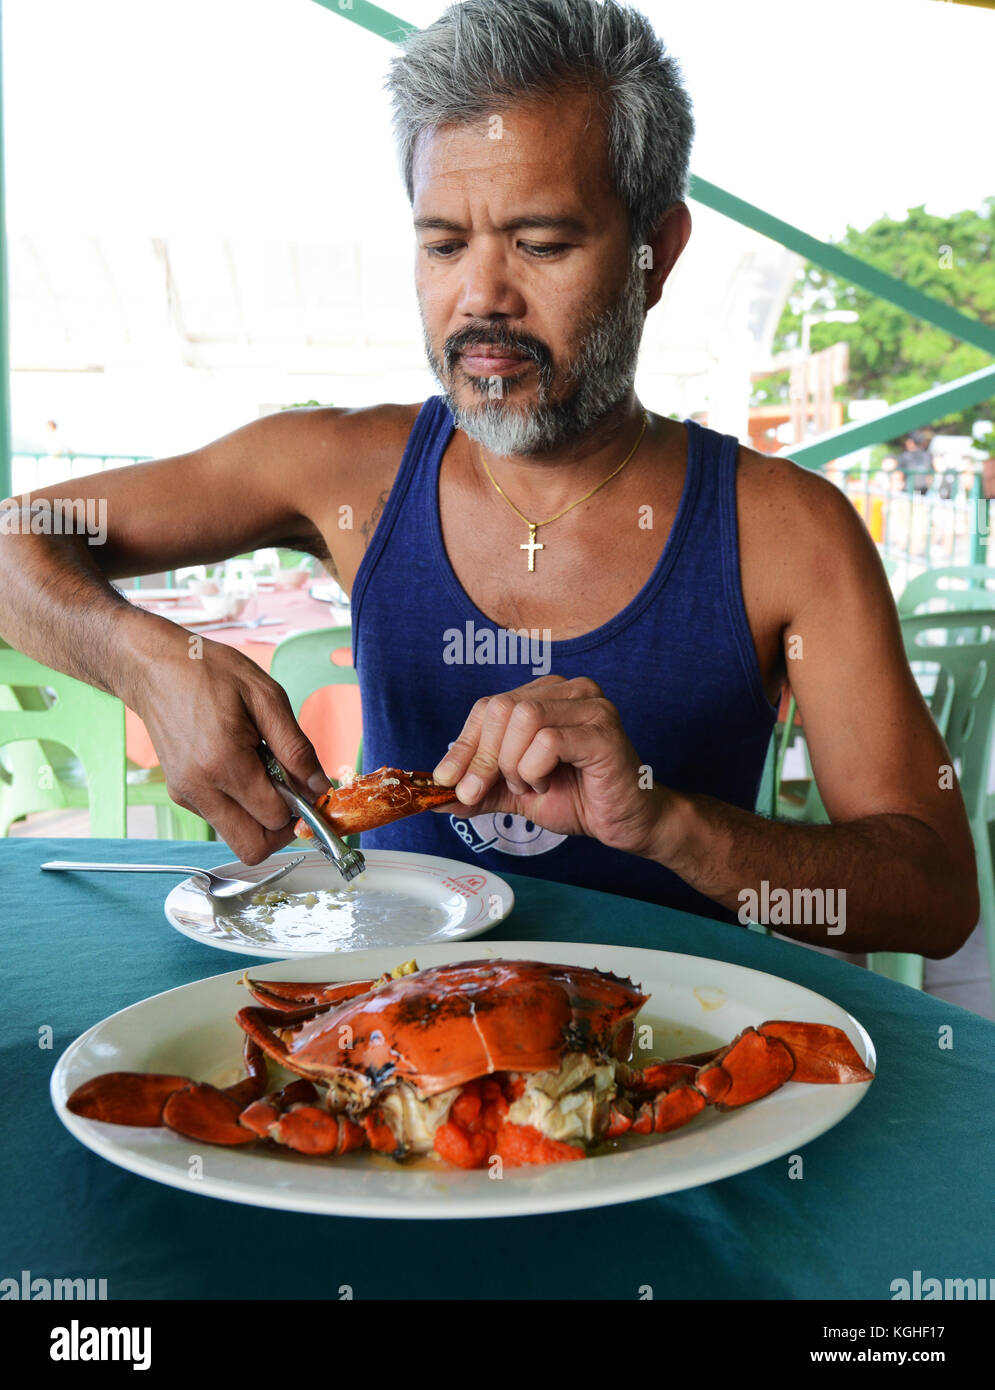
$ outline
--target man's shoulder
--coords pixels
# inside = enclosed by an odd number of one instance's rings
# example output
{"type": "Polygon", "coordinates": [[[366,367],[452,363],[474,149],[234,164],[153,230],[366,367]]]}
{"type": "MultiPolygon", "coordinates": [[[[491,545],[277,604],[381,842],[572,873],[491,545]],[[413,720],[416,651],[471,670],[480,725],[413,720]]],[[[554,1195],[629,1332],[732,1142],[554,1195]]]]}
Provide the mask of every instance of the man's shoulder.
{"type": "Polygon", "coordinates": [[[297,407],[280,413],[279,419],[286,422],[290,431],[308,439],[334,437],[350,444],[362,443],[369,447],[390,446],[400,439],[405,440],[425,402],[410,403],[382,403],[359,407],[341,407],[331,406],[297,407]]]}
{"type": "Polygon", "coordinates": [[[740,554],[744,575],[755,589],[765,593],[772,610],[788,617],[813,596],[839,595],[856,584],[868,587],[884,582],[879,557],[862,518],[844,491],[815,471],[785,457],[767,455],[742,445],[739,454],[737,513],[739,517],[740,554]]]}
{"type": "Polygon", "coordinates": [[[845,524],[857,516],[853,506],[840,488],[816,471],[781,455],[770,455],[740,443],[738,459],[738,487],[741,512],[771,525],[792,525],[806,530],[810,526],[823,529],[827,524],[845,524]]]}
{"type": "Polygon", "coordinates": [[[424,402],[410,403],[383,403],[359,407],[297,407],[266,418],[262,423],[267,429],[273,455],[278,455],[301,472],[301,481],[306,488],[317,486],[324,490],[331,474],[340,486],[375,487],[375,493],[390,486],[400,464],[409,435],[424,402]]]}

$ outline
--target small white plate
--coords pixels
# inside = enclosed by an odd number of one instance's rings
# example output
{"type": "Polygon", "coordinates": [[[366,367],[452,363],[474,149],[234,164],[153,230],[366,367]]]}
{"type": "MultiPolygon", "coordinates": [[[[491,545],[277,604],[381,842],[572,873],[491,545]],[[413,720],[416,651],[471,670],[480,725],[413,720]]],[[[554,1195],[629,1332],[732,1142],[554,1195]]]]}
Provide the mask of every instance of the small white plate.
{"type": "Polygon", "coordinates": [[[307,590],[310,597],[316,601],[329,604],[336,608],[342,608],[346,615],[345,621],[348,621],[349,607],[348,598],[334,581],[326,580],[313,583],[307,590]]]}
{"type": "MultiPolygon", "coordinates": [[[[348,885],[319,851],[308,852],[304,862],[261,892],[284,901],[264,905],[243,897],[231,903],[213,901],[192,877],[180,882],[167,896],[164,907],[167,920],[180,931],[203,944],[238,953],[283,959],[292,954],[314,955],[337,951],[364,951],[383,947],[409,953],[421,943],[455,941],[481,935],[508,916],[514,905],[514,892],[504,880],[483,868],[460,861],[400,851],[364,850],[367,870],[348,885]]],[[[211,867],[221,875],[254,880],[296,855],[287,851],[253,867],[234,862],[211,867]]]]}
{"type": "MultiPolygon", "coordinates": [[[[790,1082],[758,1102],[724,1114],[710,1107],[684,1128],[669,1134],[628,1141],[623,1151],[565,1164],[507,1169],[498,1181],[487,1170],[461,1171],[428,1161],[424,1168],[399,1166],[383,1156],[360,1152],[336,1159],[312,1158],[270,1146],[227,1149],[192,1142],[168,1130],[125,1127],[82,1119],[66,1110],[66,1098],[79,1086],[104,1071],[131,1070],[179,1074],[225,1086],[239,1079],[242,1036],[233,1015],[249,998],[238,970],[171,990],[128,1008],[90,1029],[63,1054],[52,1073],[51,1094],[60,1119],[83,1144],[120,1167],[184,1190],[252,1205],[313,1213],[384,1218],[469,1218],[529,1215],[608,1205],[679,1191],[745,1171],[794,1151],[839,1123],[864,1097],[870,1084],[814,1085],[790,1082]]],[[[743,1028],[775,1018],[834,1024],[844,1030],[869,1068],[876,1062],[871,1038],[853,1017],[824,997],[775,976],[718,961],[680,954],[589,944],[504,942],[465,947],[430,945],[417,949],[419,967],[476,959],[530,959],[592,967],[627,976],[652,996],[635,1021],[653,1028],[643,1055],[675,1057],[730,1042],[743,1028]]],[[[404,952],[382,951],[291,961],[252,970],[258,979],[316,980],[375,977],[402,961],[404,952]]]]}

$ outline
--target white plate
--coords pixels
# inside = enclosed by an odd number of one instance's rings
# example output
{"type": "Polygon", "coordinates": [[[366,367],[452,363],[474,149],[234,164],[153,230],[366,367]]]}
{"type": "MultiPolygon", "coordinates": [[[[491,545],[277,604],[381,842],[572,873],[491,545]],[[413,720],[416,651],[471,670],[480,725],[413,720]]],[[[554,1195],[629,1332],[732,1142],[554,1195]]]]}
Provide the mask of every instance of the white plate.
{"type": "Polygon", "coordinates": [[[320,603],[327,605],[329,622],[334,626],[350,626],[352,622],[351,605],[348,599],[333,581],[325,581],[311,585],[307,591],[310,597],[320,603]]]}
{"type": "MultiPolygon", "coordinates": [[[[165,916],[178,930],[201,943],[237,953],[283,959],[290,955],[371,950],[382,947],[409,953],[421,943],[455,941],[481,935],[509,915],[514,905],[514,892],[503,879],[481,867],[450,859],[407,852],[365,849],[366,871],[347,885],[319,851],[309,851],[304,862],[262,892],[292,895],[285,905],[265,907],[243,897],[232,903],[216,902],[190,877],[174,887],[165,900],[165,916]]],[[[237,861],[211,867],[220,874],[254,881],[294,855],[293,851],[269,857],[262,865],[246,866],[237,861]]]]}
{"type": "MultiPolygon", "coordinates": [[[[81,1119],[66,1111],[65,1100],[77,1086],[105,1071],[133,1070],[183,1074],[225,1086],[240,1078],[241,1033],[233,1017],[248,997],[237,971],[171,990],[112,1016],[73,1043],[54,1068],[50,1092],[61,1120],[82,1143],[120,1167],[187,1191],[260,1206],[314,1213],[385,1218],[469,1218],[529,1215],[614,1204],[690,1188],[736,1174],[795,1151],[842,1120],[866,1094],[869,1084],[813,1085],[791,1082],[754,1104],[723,1114],[710,1107],[682,1130],[633,1142],[625,1151],[567,1164],[506,1169],[499,1181],[480,1171],[402,1167],[383,1157],[357,1152],[338,1159],[315,1159],[268,1146],[232,1149],[199,1145],[165,1129],[136,1129],[81,1119]]],[[[856,1020],[824,997],[774,976],[722,962],[680,954],[585,944],[505,942],[466,947],[426,946],[417,951],[419,967],[483,958],[532,959],[594,967],[629,977],[652,996],[636,1021],[653,1025],[652,1054],[672,1057],[729,1042],[744,1027],[779,1018],[834,1024],[846,1032],[869,1068],[875,1066],[872,1040],[856,1020]]],[[[292,962],[254,969],[254,977],[302,980],[374,977],[398,963],[397,950],[292,962]]]]}
{"type": "Polygon", "coordinates": [[[190,591],[184,587],[178,588],[169,588],[161,587],[157,588],[125,589],[121,591],[128,600],[135,603],[148,602],[158,603],[185,600],[190,600],[190,591]]]}

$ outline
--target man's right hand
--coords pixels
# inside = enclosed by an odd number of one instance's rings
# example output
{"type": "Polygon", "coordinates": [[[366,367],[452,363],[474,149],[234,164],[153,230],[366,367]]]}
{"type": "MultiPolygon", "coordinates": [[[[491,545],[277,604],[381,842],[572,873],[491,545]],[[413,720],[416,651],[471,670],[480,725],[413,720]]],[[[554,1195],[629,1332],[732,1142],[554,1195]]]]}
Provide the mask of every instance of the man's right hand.
{"type": "Polygon", "coordinates": [[[160,758],[171,800],[205,818],[245,865],[257,864],[293,839],[294,818],[268,778],[256,749],[263,739],[301,792],[312,800],[330,787],[312,746],[299,727],[284,690],[248,658],[226,645],[204,640],[198,658],[190,657],[187,646],[158,653],[154,665],[124,698],[145,723],[160,758]]]}

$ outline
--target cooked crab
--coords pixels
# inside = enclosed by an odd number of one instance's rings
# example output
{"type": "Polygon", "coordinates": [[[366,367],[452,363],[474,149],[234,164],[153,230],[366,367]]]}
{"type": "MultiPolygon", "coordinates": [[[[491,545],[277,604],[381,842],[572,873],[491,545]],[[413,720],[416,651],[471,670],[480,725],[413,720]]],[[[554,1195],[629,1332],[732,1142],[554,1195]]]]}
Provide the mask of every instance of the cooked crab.
{"type": "Polygon", "coordinates": [[[191,1138],[225,1145],[268,1140],[304,1153],[331,1155],[365,1147],[399,1158],[430,1153],[461,1168],[484,1167],[497,1156],[506,1165],[583,1159],[591,1148],[629,1134],[664,1133],[684,1125],[709,1105],[726,1111],[765,1097],[790,1079],[811,1083],[856,1083],[872,1077],[844,1032],[828,1025],[773,1020],[743,1031],[726,1048],[638,1068],[629,1065],[636,1015],[648,999],[630,981],[595,969],[530,961],[483,960],[417,970],[413,963],[377,980],[312,984],[245,980],[259,1006],[244,1007],[236,1017],[246,1036],[247,1079],[226,1090],[176,1077],[117,1072],[94,1078],[71,1095],[68,1108],[80,1116],[129,1124],[162,1123],[191,1138]],[[299,1078],[273,1095],[264,1096],[266,1056],[299,1078]]]}

